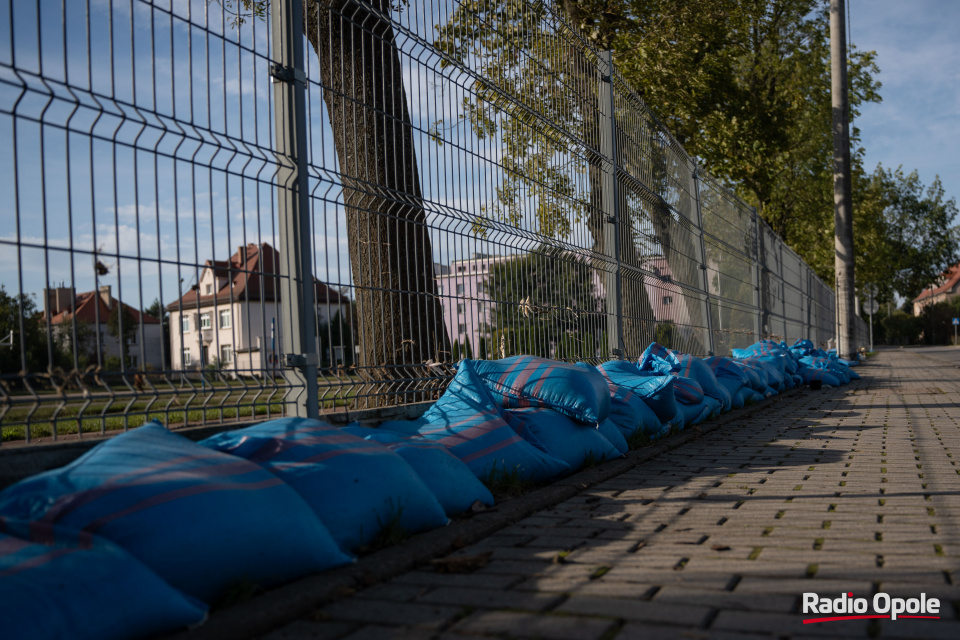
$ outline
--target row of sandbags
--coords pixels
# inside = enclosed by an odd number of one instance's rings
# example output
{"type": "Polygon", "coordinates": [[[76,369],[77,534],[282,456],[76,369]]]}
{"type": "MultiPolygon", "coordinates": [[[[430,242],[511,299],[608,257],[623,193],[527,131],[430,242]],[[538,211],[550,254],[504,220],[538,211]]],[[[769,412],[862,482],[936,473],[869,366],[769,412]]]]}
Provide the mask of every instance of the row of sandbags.
{"type": "Polygon", "coordinates": [[[396,540],[398,536],[445,525],[449,517],[494,501],[489,487],[504,481],[542,482],[626,452],[629,447],[810,380],[841,384],[856,375],[834,356],[799,342],[794,347],[763,341],[729,358],[695,358],[652,344],[638,361],[609,361],[596,366],[520,356],[494,361],[463,361],[444,394],[417,420],[383,422],[376,430],[355,425],[339,428],[317,421],[289,417],[219,434],[196,444],[155,422],[104,442],[66,467],[33,476],[0,493],[0,612],[5,638],[132,638],[153,636],[203,622],[209,607],[257,588],[265,588],[354,561],[354,553],[396,540]]]}

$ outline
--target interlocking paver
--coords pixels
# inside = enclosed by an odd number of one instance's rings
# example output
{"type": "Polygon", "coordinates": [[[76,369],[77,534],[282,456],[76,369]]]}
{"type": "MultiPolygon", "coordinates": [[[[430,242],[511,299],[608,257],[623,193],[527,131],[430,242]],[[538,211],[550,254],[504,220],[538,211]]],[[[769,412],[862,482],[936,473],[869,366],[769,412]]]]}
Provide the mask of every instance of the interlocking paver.
{"type": "Polygon", "coordinates": [[[309,638],[458,638],[462,637],[627,638],[816,638],[829,637],[960,638],[960,466],[960,374],[948,350],[890,349],[859,369],[864,379],[841,389],[804,390],[782,397],[766,412],[726,425],[456,552],[467,556],[493,550],[488,565],[468,574],[444,574],[418,569],[333,604],[269,636],[270,640],[309,638]],[[805,624],[801,606],[804,591],[835,599],[842,591],[869,598],[880,590],[905,599],[923,593],[941,599],[941,620],[862,620],[805,624]]]}

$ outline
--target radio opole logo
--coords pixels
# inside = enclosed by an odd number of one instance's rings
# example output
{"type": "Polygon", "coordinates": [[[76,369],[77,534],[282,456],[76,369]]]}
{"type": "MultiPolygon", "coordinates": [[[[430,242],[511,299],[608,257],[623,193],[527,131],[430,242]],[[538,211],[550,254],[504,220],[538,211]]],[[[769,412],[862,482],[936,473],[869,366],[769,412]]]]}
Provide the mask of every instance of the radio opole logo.
{"type": "Polygon", "coordinates": [[[803,624],[849,620],[872,619],[939,619],[940,600],[936,598],[927,598],[924,592],[919,597],[907,599],[892,597],[882,592],[876,594],[869,600],[865,598],[854,598],[852,592],[843,593],[837,598],[822,597],[815,593],[803,593],[802,613],[806,615],[811,614],[845,614],[816,618],[805,618],[803,624]]]}

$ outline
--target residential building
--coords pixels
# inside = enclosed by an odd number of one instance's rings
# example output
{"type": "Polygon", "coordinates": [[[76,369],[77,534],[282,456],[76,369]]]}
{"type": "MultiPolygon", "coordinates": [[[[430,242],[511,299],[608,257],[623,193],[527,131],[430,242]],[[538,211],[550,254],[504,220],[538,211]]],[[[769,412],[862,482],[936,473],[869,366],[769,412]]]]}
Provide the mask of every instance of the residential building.
{"type": "MultiPolygon", "coordinates": [[[[171,367],[175,370],[195,370],[214,364],[237,375],[259,375],[279,370],[280,336],[279,253],[267,243],[242,245],[227,261],[207,260],[196,283],[177,300],[165,306],[170,315],[171,367]]],[[[319,323],[328,323],[339,314],[346,318],[349,313],[349,298],[315,279],[315,293],[317,316],[319,323]]],[[[326,362],[342,357],[342,351],[332,354],[324,353],[320,359],[326,362]]]]}
{"type": "Polygon", "coordinates": [[[451,344],[458,343],[467,352],[472,353],[474,357],[484,357],[478,352],[481,342],[481,337],[489,337],[489,328],[494,321],[492,313],[494,306],[486,292],[484,285],[491,269],[494,265],[513,260],[517,256],[494,256],[474,252],[469,259],[453,261],[449,266],[435,264],[434,269],[437,287],[437,292],[440,297],[445,325],[451,344]]]}
{"type": "Polygon", "coordinates": [[[49,321],[58,338],[68,345],[73,338],[76,320],[79,340],[89,340],[92,344],[82,343],[79,348],[95,353],[96,343],[85,335],[91,330],[98,338],[100,354],[105,366],[107,358],[121,358],[120,337],[112,335],[109,328],[110,316],[122,309],[125,313],[123,320],[132,319],[132,326],[124,326],[123,331],[127,338],[123,353],[126,358],[128,368],[136,370],[163,369],[163,352],[161,346],[163,335],[160,320],[112,297],[111,285],[103,285],[98,290],[76,294],[73,287],[59,287],[44,289],[44,307],[43,322],[49,321]]]}
{"type": "Polygon", "coordinates": [[[960,264],[956,264],[947,269],[932,286],[922,291],[917,297],[913,299],[913,312],[915,316],[919,316],[925,307],[934,304],[947,301],[960,295],[960,264]]]}

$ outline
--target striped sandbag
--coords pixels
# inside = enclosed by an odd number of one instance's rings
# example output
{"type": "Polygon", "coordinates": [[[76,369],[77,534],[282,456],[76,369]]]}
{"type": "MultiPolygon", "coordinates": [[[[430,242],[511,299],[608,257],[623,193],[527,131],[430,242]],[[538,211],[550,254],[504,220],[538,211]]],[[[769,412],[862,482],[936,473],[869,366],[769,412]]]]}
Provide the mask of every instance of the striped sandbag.
{"type": "Polygon", "coordinates": [[[358,437],[330,424],[305,418],[282,418],[239,430],[221,433],[201,442],[205,446],[255,462],[270,470],[296,491],[314,511],[344,549],[355,550],[369,544],[389,525],[414,533],[445,525],[448,520],[442,507],[418,475],[403,458],[380,443],[358,437]]]}
{"type": "Polygon", "coordinates": [[[652,438],[662,430],[662,423],[654,412],[639,395],[625,387],[617,385],[611,385],[611,411],[608,420],[613,422],[620,430],[625,438],[631,438],[638,430],[652,438]]]}
{"type": "Polygon", "coordinates": [[[69,465],[28,478],[0,493],[0,515],[44,525],[55,524],[79,531],[98,534],[122,546],[172,586],[209,604],[240,581],[268,586],[346,563],[352,560],[339,549],[324,526],[296,492],[267,470],[249,461],[207,448],[170,432],[156,421],[105,441],[69,465]]]}
{"type": "Polygon", "coordinates": [[[550,408],[583,423],[594,425],[605,419],[609,413],[609,394],[606,383],[593,367],[584,367],[569,363],[526,355],[521,355],[498,360],[472,362],[476,372],[499,405],[504,409],[534,407],[550,408]]]}
{"type": "Polygon", "coordinates": [[[384,429],[377,429],[351,425],[342,429],[355,436],[379,442],[402,457],[416,472],[433,494],[449,516],[461,514],[467,511],[477,502],[487,506],[493,506],[494,499],[488,488],[477,478],[467,465],[455,456],[443,445],[437,442],[427,440],[419,436],[407,436],[384,429]]]}
{"type": "Polygon", "coordinates": [[[704,398],[704,390],[695,379],[679,376],[675,376],[674,393],[676,398],[679,403],[688,404],[700,404],[704,398]]]}
{"type": "Polygon", "coordinates": [[[534,407],[507,411],[507,419],[510,424],[519,434],[551,456],[562,460],[574,470],[579,470],[587,459],[597,462],[620,457],[622,454],[597,428],[577,423],[559,412],[540,407],[534,407]]]}
{"type": "Polygon", "coordinates": [[[677,401],[674,393],[675,377],[668,374],[659,374],[647,371],[641,371],[638,365],[628,361],[612,360],[598,364],[598,369],[609,385],[613,385],[624,388],[638,395],[654,412],[662,423],[670,422],[675,416],[677,412],[677,401]]]}
{"type": "Polygon", "coordinates": [[[717,379],[710,366],[703,360],[694,356],[686,354],[680,357],[681,368],[677,375],[682,377],[694,379],[700,386],[704,394],[720,401],[724,411],[729,411],[731,404],[731,398],[724,388],[719,385],[717,379]]]}
{"type": "Polygon", "coordinates": [[[569,467],[563,462],[545,454],[524,440],[506,423],[502,412],[474,368],[476,361],[465,360],[460,362],[457,373],[439,400],[416,421],[393,421],[380,425],[381,429],[395,430],[409,435],[416,434],[426,439],[443,444],[456,456],[468,465],[476,476],[486,482],[500,473],[517,474],[520,479],[536,482],[544,481],[569,471],[569,467]]]}
{"type": "Polygon", "coordinates": [[[0,636],[6,640],[34,640],[68,638],[75,640],[122,640],[163,635],[202,622],[206,616],[205,605],[175,590],[122,548],[100,537],[43,523],[23,521],[0,517],[0,636]]]}
{"type": "Polygon", "coordinates": [[[720,356],[711,356],[703,359],[703,362],[709,366],[717,379],[724,378],[733,379],[745,384],[747,379],[741,368],[735,364],[732,359],[720,356]]]}

